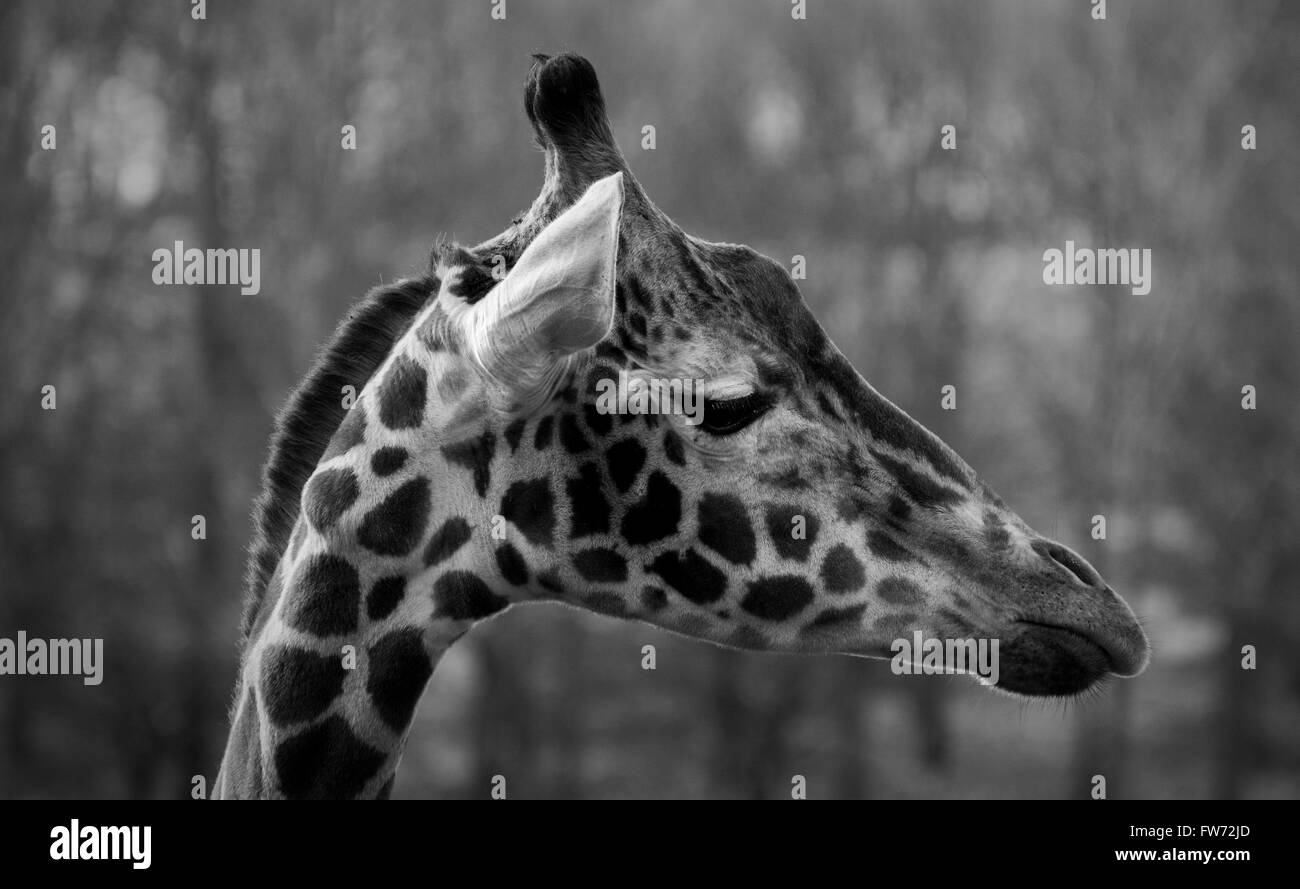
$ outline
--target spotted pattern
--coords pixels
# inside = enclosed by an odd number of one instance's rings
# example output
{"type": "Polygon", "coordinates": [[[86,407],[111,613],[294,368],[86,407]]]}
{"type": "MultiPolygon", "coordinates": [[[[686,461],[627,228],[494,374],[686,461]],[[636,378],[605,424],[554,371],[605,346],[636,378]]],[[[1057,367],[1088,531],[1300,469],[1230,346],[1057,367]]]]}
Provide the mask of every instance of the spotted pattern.
{"type": "Polygon", "coordinates": [[[868,547],[873,555],[889,561],[900,562],[914,560],[915,556],[910,550],[900,544],[891,536],[887,533],[878,529],[873,529],[868,533],[867,538],[868,547]]]}
{"type": "Polygon", "coordinates": [[[408,458],[408,453],[404,448],[391,446],[384,446],[375,451],[371,458],[371,469],[376,476],[387,477],[401,470],[408,458]]]}
{"type": "Polygon", "coordinates": [[[584,537],[608,532],[610,523],[610,506],[601,490],[601,481],[598,467],[593,463],[585,463],[580,469],[579,476],[566,481],[566,490],[571,506],[571,522],[570,537],[576,540],[584,537]]]}
{"type": "Polygon", "coordinates": [[[698,509],[699,536],[702,543],[734,564],[747,565],[753,563],[757,550],[756,538],[745,505],[738,497],[724,494],[709,493],[702,497],[698,509]]]}
{"type": "Polygon", "coordinates": [[[275,768],[281,791],[289,798],[317,799],[355,798],[384,763],[387,755],[362,741],[352,730],[342,716],[335,714],[318,724],[285,740],[275,750],[275,768]]]}
{"type": "Polygon", "coordinates": [[[846,607],[825,609],[817,615],[815,619],[804,627],[801,632],[808,634],[820,633],[831,631],[858,630],[867,607],[866,603],[846,607]]]}
{"type": "Polygon", "coordinates": [[[506,541],[496,548],[495,557],[499,569],[504,579],[509,583],[516,586],[521,586],[527,584],[529,577],[529,570],[525,559],[516,547],[506,541]]]}
{"type": "Polygon", "coordinates": [[[309,523],[319,531],[324,531],[336,524],[339,519],[357,500],[360,490],[356,474],[350,469],[342,468],[319,471],[311,477],[304,494],[304,510],[309,523]]]}
{"type": "Polygon", "coordinates": [[[774,505],[766,507],[766,525],[776,551],[783,558],[806,562],[820,527],[817,517],[803,508],[787,505],[774,505]],[[803,537],[794,537],[797,527],[795,517],[802,517],[803,537]]]}
{"type": "Polygon", "coordinates": [[[662,588],[651,585],[643,587],[640,596],[640,601],[643,608],[647,611],[652,613],[660,611],[667,606],[667,594],[662,588]]]}
{"type": "Polygon", "coordinates": [[[560,439],[565,450],[571,454],[581,454],[591,449],[591,445],[578,422],[577,417],[571,413],[565,413],[560,420],[560,439]]]}
{"type": "Polygon", "coordinates": [[[492,592],[486,584],[474,574],[464,571],[451,571],[442,575],[435,581],[433,593],[435,606],[435,617],[456,620],[477,620],[490,616],[503,609],[509,604],[508,600],[492,592]]]}
{"type": "Polygon", "coordinates": [[[471,470],[475,492],[481,498],[486,496],[491,477],[491,465],[496,449],[496,435],[489,430],[474,438],[442,447],[441,452],[450,463],[471,470]]]}
{"type": "Polygon", "coordinates": [[[392,614],[405,597],[406,587],[406,579],[400,575],[389,575],[376,580],[367,595],[366,602],[367,617],[372,621],[381,620],[392,614]]]}
{"type": "Polygon", "coordinates": [[[725,595],[727,584],[726,575],[692,548],[683,553],[669,552],[659,555],[650,565],[648,570],[660,576],[668,586],[690,601],[702,605],[718,601],[725,595]]]}
{"type": "Polygon", "coordinates": [[[595,404],[589,403],[583,406],[584,419],[588,428],[598,437],[603,437],[609,434],[612,429],[613,419],[612,415],[600,412],[595,404]]]}
{"type": "Polygon", "coordinates": [[[500,514],[509,522],[515,525],[533,546],[552,546],[555,522],[554,502],[548,477],[542,477],[528,481],[518,481],[511,484],[501,501],[500,514]]]}
{"type": "Polygon", "coordinates": [[[527,419],[517,419],[509,424],[504,432],[504,437],[513,455],[517,450],[526,427],[527,419]]]}
{"type": "Polygon", "coordinates": [[[379,397],[381,422],[390,429],[398,430],[417,428],[423,421],[427,395],[427,371],[409,356],[401,355],[394,362],[380,388],[379,397]]]}
{"type": "Polygon", "coordinates": [[[750,583],[746,594],[740,603],[743,610],[764,620],[776,622],[787,621],[805,609],[816,598],[811,584],[802,577],[795,575],[777,575],[760,578],[750,583]]]}
{"type": "Polygon", "coordinates": [[[628,508],[621,525],[622,536],[630,544],[643,545],[664,539],[677,531],[681,516],[681,493],[663,472],[656,470],[649,475],[646,496],[628,508]]]}
{"type": "Polygon", "coordinates": [[[428,480],[417,476],[402,485],[368,513],[358,528],[357,539],[362,546],[379,555],[392,556],[404,556],[412,551],[423,535],[430,510],[430,488],[428,480]]]}
{"type": "Polygon", "coordinates": [[[302,570],[292,594],[287,599],[284,620],[291,627],[316,636],[330,636],[346,634],[356,630],[360,603],[360,584],[357,570],[346,560],[330,554],[320,554],[312,557],[302,570]]]}
{"type": "Polygon", "coordinates": [[[313,719],[325,712],[333,700],[341,693],[346,671],[342,665],[341,658],[320,656],[310,651],[278,645],[269,649],[263,656],[261,690],[269,718],[274,725],[284,726],[313,719]]]}
{"type": "Polygon", "coordinates": [[[414,628],[405,628],[385,635],[367,649],[367,661],[368,671],[366,689],[380,717],[395,732],[403,731],[410,722],[416,704],[433,670],[432,664],[424,648],[421,631],[414,628]]]}
{"type": "Polygon", "coordinates": [[[877,597],[890,604],[909,605],[919,604],[924,599],[924,592],[917,584],[904,578],[890,576],[881,580],[876,588],[877,597]]]}
{"type": "Polygon", "coordinates": [[[835,506],[837,514],[841,520],[850,523],[857,523],[868,517],[871,511],[871,504],[867,498],[857,493],[852,492],[841,495],[837,500],[835,506]]]}
{"type": "Polygon", "coordinates": [[[873,449],[872,454],[895,479],[900,487],[913,502],[922,507],[933,508],[948,506],[961,502],[965,499],[965,494],[936,481],[907,463],[873,449]]]}
{"type": "Polygon", "coordinates": [[[619,493],[626,493],[635,481],[646,461],[647,452],[640,442],[633,438],[628,438],[622,440],[609,448],[606,453],[607,464],[611,479],[619,493]]]}
{"type": "Polygon", "coordinates": [[[471,525],[462,517],[452,517],[443,522],[427,544],[423,554],[423,560],[426,567],[432,567],[440,564],[450,558],[471,538],[471,525]]]}
{"type": "Polygon", "coordinates": [[[678,466],[685,466],[686,462],[684,446],[681,437],[670,429],[665,431],[663,442],[665,455],[669,461],[678,466]]]}
{"type": "Polygon", "coordinates": [[[533,446],[538,452],[542,452],[548,449],[553,439],[554,421],[552,417],[548,415],[543,417],[539,422],[534,434],[533,446]]]}
{"type": "Polygon", "coordinates": [[[598,547],[581,551],[574,556],[573,562],[576,569],[583,578],[590,581],[618,583],[627,580],[627,560],[612,548],[598,547]]]}
{"type": "Polygon", "coordinates": [[[834,594],[847,594],[861,589],[865,582],[865,570],[860,561],[850,548],[843,544],[836,544],[827,553],[823,561],[820,575],[827,592],[834,594]]]}

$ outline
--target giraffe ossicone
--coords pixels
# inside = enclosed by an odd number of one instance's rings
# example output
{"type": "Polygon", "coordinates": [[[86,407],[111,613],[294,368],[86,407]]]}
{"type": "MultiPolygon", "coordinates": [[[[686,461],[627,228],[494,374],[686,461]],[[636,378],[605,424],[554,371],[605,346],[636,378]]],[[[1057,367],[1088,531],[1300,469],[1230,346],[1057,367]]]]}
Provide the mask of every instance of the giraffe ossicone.
{"type": "Polygon", "coordinates": [[[781,265],[743,246],[689,237],[654,205],[632,175],[612,136],[594,71],[584,58],[537,56],[525,86],[525,107],[545,156],[543,189],[530,208],[493,239],[471,248],[439,243],[427,275],[373,291],[341,326],[279,418],[251,547],[244,647],[229,739],[214,794],[220,797],[362,797],[388,795],[416,705],[441,653],[476,623],[524,601],[557,600],[733,647],[888,657],[899,638],[997,639],[999,689],[1026,695],[1072,695],[1111,675],[1134,676],[1146,666],[1148,644],[1130,609],[1080,556],[1030,530],[952,450],[869,386],[828,339],[781,265]],[[597,410],[597,397],[619,376],[700,381],[704,408],[697,424],[680,414],[597,410]],[[342,385],[362,388],[351,410],[336,403],[342,385]]]}

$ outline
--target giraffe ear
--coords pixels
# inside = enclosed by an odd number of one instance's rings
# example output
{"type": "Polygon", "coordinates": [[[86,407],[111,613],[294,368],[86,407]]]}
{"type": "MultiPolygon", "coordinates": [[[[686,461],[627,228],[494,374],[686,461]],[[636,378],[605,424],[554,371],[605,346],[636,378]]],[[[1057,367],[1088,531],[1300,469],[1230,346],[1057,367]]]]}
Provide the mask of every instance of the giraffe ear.
{"type": "Polygon", "coordinates": [[[619,222],[624,192],[621,171],[592,183],[580,199],[548,225],[524,251],[508,274],[467,315],[469,353],[506,403],[528,411],[549,397],[573,355],[595,345],[607,336],[613,324],[619,222]]]}

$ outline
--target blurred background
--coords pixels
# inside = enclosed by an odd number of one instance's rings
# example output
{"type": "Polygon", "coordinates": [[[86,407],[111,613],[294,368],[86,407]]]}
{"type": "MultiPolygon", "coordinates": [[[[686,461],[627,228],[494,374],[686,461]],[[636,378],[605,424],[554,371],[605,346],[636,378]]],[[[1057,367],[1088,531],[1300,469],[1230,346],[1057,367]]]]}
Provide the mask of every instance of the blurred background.
{"type": "Polygon", "coordinates": [[[871,383],[947,440],[1034,527],[1083,553],[1143,617],[1155,649],[1149,671],[1080,702],[1027,703],[989,693],[964,677],[902,680],[882,661],[738,653],[563,607],[523,607],[478,628],[446,655],[423,700],[394,796],[485,797],[491,774],[507,774],[511,797],[784,797],[801,773],[812,797],[1086,797],[1100,773],[1111,797],[1300,797],[1300,318],[1296,163],[1300,5],[1258,1],[1110,3],[1107,21],[1092,21],[1088,2],[809,2],[806,21],[792,20],[790,2],[507,2],[505,20],[492,19],[493,2],[210,2],[204,22],[176,3],[0,3],[0,378],[0,636],[103,637],[105,682],[0,676],[0,797],[188,797],[191,775],[214,776],[226,736],[250,509],[274,414],[340,316],[369,286],[419,271],[440,231],[472,244],[495,234],[537,194],[542,169],[521,104],[530,51],[576,50],[594,61],[623,152],[654,201],[693,235],[748,244],[786,263],[806,256],[805,299],[871,383]],[[1065,243],[1152,249],[1155,286],[1143,297],[1124,287],[1045,287],[1042,252],[1065,243]],[[152,285],[152,252],[179,239],[189,246],[260,248],[262,291],[152,285]],[[658,670],[641,670],[641,645],[658,647],[658,670]],[[341,126],[357,127],[357,151],[340,150],[341,126]],[[940,127],[956,127],[957,151],[939,149],[940,127]],[[190,539],[192,515],[207,516],[207,540],[190,539]],[[1258,647],[1258,670],[1240,669],[1245,644],[1258,647]],[[958,410],[939,408],[944,385],[957,387],[958,410]],[[1107,540],[1091,538],[1092,516],[1107,516],[1107,540]],[[42,126],[56,126],[57,149],[40,149],[42,126]],[[1258,149],[1242,150],[1242,126],[1257,128],[1258,149]],[[1257,387],[1258,409],[1242,410],[1244,385],[1257,387]],[[57,387],[57,410],[40,408],[45,385],[57,387]],[[641,149],[642,126],[656,127],[657,148],[641,149]]]}

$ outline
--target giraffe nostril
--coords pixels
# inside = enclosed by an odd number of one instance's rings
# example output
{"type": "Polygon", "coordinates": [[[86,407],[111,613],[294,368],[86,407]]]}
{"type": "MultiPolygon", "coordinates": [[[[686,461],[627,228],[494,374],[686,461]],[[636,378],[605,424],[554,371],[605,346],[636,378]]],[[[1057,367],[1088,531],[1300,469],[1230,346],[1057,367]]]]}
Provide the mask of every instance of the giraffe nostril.
{"type": "Polygon", "coordinates": [[[1101,588],[1105,586],[1104,582],[1097,571],[1081,557],[1065,547],[1055,543],[1037,543],[1033,546],[1043,557],[1069,572],[1074,577],[1086,586],[1097,588],[1101,588]]]}

